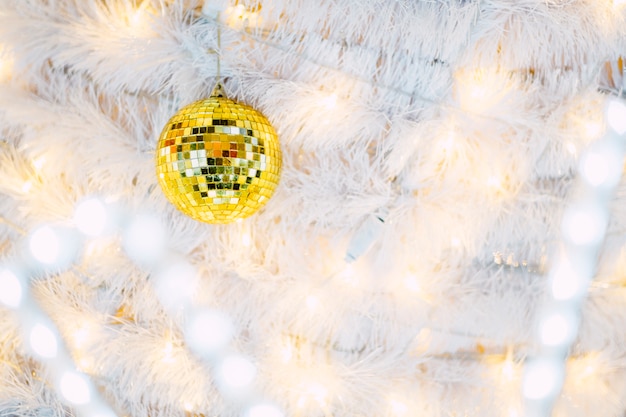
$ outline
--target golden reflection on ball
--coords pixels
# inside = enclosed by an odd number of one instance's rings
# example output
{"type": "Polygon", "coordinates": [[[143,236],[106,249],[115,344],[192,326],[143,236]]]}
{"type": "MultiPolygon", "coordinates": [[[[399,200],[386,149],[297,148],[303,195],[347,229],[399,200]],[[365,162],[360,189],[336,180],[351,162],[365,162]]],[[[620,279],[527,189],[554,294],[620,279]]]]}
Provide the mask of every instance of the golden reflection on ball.
{"type": "Polygon", "coordinates": [[[170,119],[160,135],[156,152],[156,165],[158,181],[169,201],[178,209],[194,219],[209,223],[228,223],[251,216],[267,203],[278,185],[281,167],[281,154],[277,134],[266,118],[251,107],[233,101],[215,92],[210,98],[193,103],[183,108],[170,119]]]}

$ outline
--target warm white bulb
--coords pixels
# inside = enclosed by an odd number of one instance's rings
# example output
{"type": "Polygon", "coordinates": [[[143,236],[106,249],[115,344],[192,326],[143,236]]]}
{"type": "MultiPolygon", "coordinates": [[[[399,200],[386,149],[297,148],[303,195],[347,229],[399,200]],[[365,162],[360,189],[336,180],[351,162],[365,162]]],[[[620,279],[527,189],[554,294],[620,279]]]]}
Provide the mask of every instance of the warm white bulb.
{"type": "Polygon", "coordinates": [[[250,247],[252,242],[251,237],[249,233],[243,233],[241,238],[242,244],[245,247],[250,247]]]}
{"type": "Polygon", "coordinates": [[[552,296],[557,300],[566,300],[571,299],[579,295],[584,291],[583,284],[584,278],[581,274],[581,272],[574,269],[569,262],[561,261],[556,266],[552,274],[551,289],[552,296]]]}
{"type": "Polygon", "coordinates": [[[585,124],[584,129],[586,137],[591,140],[596,139],[602,134],[602,130],[603,126],[601,123],[592,121],[585,124]]]}
{"type": "Polygon", "coordinates": [[[0,272],[0,303],[1,303],[11,308],[16,308],[21,304],[23,293],[22,281],[11,271],[3,268],[0,272]]]}
{"type": "Polygon", "coordinates": [[[265,404],[261,403],[263,404],[258,404],[253,406],[249,408],[246,414],[246,417],[284,417],[283,413],[280,409],[273,405],[269,404],[265,404]]]}
{"type": "Polygon", "coordinates": [[[421,289],[416,276],[413,274],[409,274],[404,278],[403,282],[406,289],[413,293],[419,293],[421,289]]]}
{"type": "Polygon", "coordinates": [[[610,101],[607,107],[606,117],[608,125],[617,133],[620,135],[626,134],[626,106],[622,100],[617,100],[615,99],[610,101]]]}
{"type": "Polygon", "coordinates": [[[339,274],[344,283],[348,284],[356,288],[359,284],[359,280],[356,274],[355,268],[351,263],[347,263],[339,274]]]}
{"type": "Polygon", "coordinates": [[[600,243],[604,236],[607,219],[606,213],[599,207],[591,205],[583,206],[570,208],[564,215],[562,226],[564,235],[568,240],[577,245],[594,245],[600,243]]]}
{"type": "Polygon", "coordinates": [[[326,404],[326,400],[327,398],[328,392],[327,388],[323,385],[317,382],[312,382],[314,383],[310,383],[307,389],[307,393],[320,405],[322,406],[326,404]]]}
{"type": "Polygon", "coordinates": [[[239,355],[231,355],[224,358],[219,366],[219,379],[225,389],[233,391],[246,388],[252,383],[256,375],[257,370],[255,366],[251,361],[244,357],[239,355]]]}
{"type": "Polygon", "coordinates": [[[163,349],[163,353],[162,362],[167,363],[171,363],[175,362],[175,358],[173,355],[174,346],[171,340],[168,340],[165,344],[165,345],[163,349]]]}
{"type": "Polygon", "coordinates": [[[165,250],[166,244],[166,233],[164,228],[159,219],[154,216],[148,215],[139,215],[133,220],[124,233],[124,247],[129,256],[135,261],[144,264],[151,264],[160,260],[165,250]]]}
{"type": "Polygon", "coordinates": [[[40,171],[46,161],[46,159],[44,155],[33,160],[33,167],[34,167],[36,171],[40,171]]]}
{"type": "Polygon", "coordinates": [[[604,159],[601,154],[595,153],[589,153],[583,160],[581,170],[584,177],[592,186],[598,186],[605,182],[609,176],[609,168],[606,164],[604,159]]]}
{"type": "Polygon", "coordinates": [[[53,358],[57,355],[58,345],[57,337],[50,328],[40,323],[38,323],[31,329],[29,339],[30,345],[34,352],[40,356],[46,358],[53,358]]]}
{"type": "Polygon", "coordinates": [[[540,340],[544,345],[553,346],[563,345],[570,342],[575,334],[577,324],[574,316],[565,312],[555,312],[543,318],[540,323],[540,340]]]}
{"type": "Polygon", "coordinates": [[[599,144],[582,158],[580,166],[580,171],[584,179],[593,187],[612,187],[616,185],[621,178],[623,165],[621,151],[618,146],[606,142],[599,144]]]}
{"type": "Polygon", "coordinates": [[[43,226],[35,231],[30,237],[29,246],[30,251],[36,260],[44,264],[52,264],[58,261],[61,253],[61,241],[57,233],[53,229],[48,226],[43,226]]]}
{"type": "Polygon", "coordinates": [[[408,411],[408,409],[407,405],[403,402],[393,399],[389,400],[389,404],[394,416],[400,417],[405,415],[408,411]]]}
{"type": "Polygon", "coordinates": [[[326,97],[321,100],[321,104],[329,110],[331,110],[335,108],[337,104],[337,95],[334,93],[326,97]]]}
{"type": "Polygon", "coordinates": [[[85,347],[86,343],[91,339],[93,330],[92,325],[88,324],[84,324],[83,326],[74,331],[72,339],[73,345],[74,348],[79,349],[85,347]]]}
{"type": "Polygon", "coordinates": [[[499,177],[495,175],[491,175],[487,180],[487,186],[491,187],[492,188],[500,188],[501,186],[501,181],[499,177]]]}
{"type": "Polygon", "coordinates": [[[76,208],[74,215],[74,221],[78,229],[84,234],[90,236],[98,236],[102,234],[105,229],[107,222],[107,211],[103,202],[96,198],[91,198],[80,203],[76,208]]]}
{"type": "Polygon", "coordinates": [[[80,405],[88,403],[91,399],[91,391],[86,377],[78,373],[71,371],[67,371],[62,375],[60,382],[60,391],[65,399],[74,404],[80,405]]]}
{"type": "Polygon", "coordinates": [[[22,184],[21,190],[23,193],[27,193],[32,189],[32,185],[33,187],[32,181],[28,180],[22,184]]]}
{"type": "Polygon", "coordinates": [[[183,308],[190,303],[198,283],[198,276],[196,268],[188,262],[182,261],[171,264],[161,271],[155,276],[155,288],[159,299],[165,307],[173,310],[183,308]]]}
{"type": "Polygon", "coordinates": [[[542,359],[544,360],[538,360],[528,365],[524,376],[523,389],[523,393],[526,398],[534,400],[542,399],[554,394],[559,389],[559,385],[562,378],[563,371],[561,368],[561,364],[554,360],[542,359]]]}
{"type": "Polygon", "coordinates": [[[318,297],[314,295],[308,295],[306,298],[305,302],[309,310],[314,311],[316,310],[320,303],[320,301],[318,297]]]}
{"type": "Polygon", "coordinates": [[[452,151],[454,147],[455,143],[455,134],[454,130],[450,130],[440,141],[439,143],[443,151],[448,152],[452,151]]]}
{"type": "Polygon", "coordinates": [[[232,322],[229,317],[220,312],[214,311],[203,311],[195,316],[187,330],[185,336],[191,348],[201,355],[212,355],[225,348],[233,337],[234,329],[232,322]]]}
{"type": "Polygon", "coordinates": [[[505,378],[510,381],[514,379],[515,373],[515,367],[513,361],[509,359],[507,359],[504,363],[502,369],[502,373],[505,378]]]}

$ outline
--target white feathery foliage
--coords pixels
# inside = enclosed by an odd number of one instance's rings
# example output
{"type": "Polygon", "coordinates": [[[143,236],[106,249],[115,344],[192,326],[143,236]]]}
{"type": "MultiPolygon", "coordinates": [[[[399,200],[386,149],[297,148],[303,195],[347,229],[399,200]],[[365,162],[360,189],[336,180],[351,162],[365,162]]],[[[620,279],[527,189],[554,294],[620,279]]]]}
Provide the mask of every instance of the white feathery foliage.
{"type": "MultiPolygon", "coordinates": [[[[0,266],[22,263],[33,276],[32,293],[55,322],[79,369],[88,374],[115,410],[129,417],[243,415],[254,400],[272,403],[286,416],[508,416],[521,416],[522,361],[536,350],[533,323],[546,287],[547,273],[581,152],[605,131],[603,111],[608,94],[621,94],[620,56],[626,55],[626,8],[611,0],[366,0],[223,0],[0,0],[0,266]],[[161,127],[181,106],[209,95],[216,82],[218,57],[227,95],[266,114],[278,132],[284,157],[279,188],[262,211],[239,224],[201,225],[173,209],[157,186],[153,154],[161,127]],[[196,356],[184,337],[191,316],[164,308],[154,287],[159,272],[175,262],[191,264],[199,280],[190,300],[194,311],[217,311],[233,320],[233,338],[224,354],[241,354],[255,366],[254,394],[244,399],[225,393],[218,376],[219,361],[196,356]],[[27,235],[42,223],[71,227],[76,204],[92,196],[100,197],[115,215],[118,228],[107,235],[85,240],[73,265],[64,271],[44,274],[27,264],[27,235]],[[141,214],[155,215],[165,227],[167,253],[146,266],[125,254],[124,231],[141,214]],[[345,255],[356,233],[378,215],[385,223],[364,254],[348,264],[345,255]]],[[[624,279],[626,268],[626,187],[620,183],[612,204],[608,235],[584,311],[579,337],[572,349],[564,390],[555,410],[555,416],[623,416],[626,391],[624,279]]],[[[0,416],[66,417],[72,413],[46,379],[46,369],[28,354],[15,313],[0,311],[0,416]]]]}

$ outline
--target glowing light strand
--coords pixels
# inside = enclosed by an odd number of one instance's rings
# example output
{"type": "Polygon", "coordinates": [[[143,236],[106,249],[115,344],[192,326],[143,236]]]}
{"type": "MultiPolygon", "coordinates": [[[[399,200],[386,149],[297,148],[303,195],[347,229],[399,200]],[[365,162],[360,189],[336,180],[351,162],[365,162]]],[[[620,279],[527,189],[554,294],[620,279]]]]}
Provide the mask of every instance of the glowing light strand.
{"type": "Polygon", "coordinates": [[[573,199],[565,211],[561,227],[561,241],[549,272],[549,296],[540,313],[537,328],[539,353],[526,364],[522,389],[526,407],[526,417],[549,417],[563,386],[566,361],[571,345],[577,336],[582,304],[590,286],[600,247],[605,237],[609,216],[608,206],[616,186],[622,177],[626,134],[626,106],[622,100],[610,99],[606,111],[606,120],[609,128],[604,137],[590,146],[580,159],[579,178],[573,199]]]}
{"type": "MultiPolygon", "coordinates": [[[[197,271],[193,265],[184,260],[177,259],[167,247],[163,225],[155,218],[137,215],[124,234],[123,244],[129,257],[143,267],[154,273],[154,286],[159,300],[169,314],[174,315],[181,313],[185,314],[187,325],[183,330],[184,337],[187,348],[210,368],[215,370],[216,384],[225,400],[232,400],[244,405],[249,409],[248,414],[254,416],[259,415],[263,411],[271,412],[271,416],[282,417],[283,413],[279,408],[266,402],[261,395],[255,392],[254,383],[258,369],[251,359],[235,351],[229,346],[234,334],[234,326],[230,317],[222,312],[203,307],[197,308],[193,306],[193,297],[197,283],[197,271]],[[144,236],[148,232],[158,237],[159,243],[146,246],[146,239],[137,239],[136,236],[144,236]]],[[[188,412],[193,412],[194,406],[188,403],[185,407],[188,412]]],[[[171,347],[166,350],[167,360],[171,361],[171,347]]]]}
{"type": "Polygon", "coordinates": [[[10,294],[5,292],[0,301],[6,307],[13,309],[20,321],[25,342],[32,355],[48,369],[52,384],[60,395],[63,402],[74,409],[77,415],[82,416],[117,417],[116,413],[100,395],[94,383],[83,373],[78,371],[70,353],[64,344],[57,328],[50,318],[39,306],[29,290],[28,280],[26,276],[16,271],[21,268],[11,269],[4,266],[0,273],[0,290],[10,289],[10,294]]]}

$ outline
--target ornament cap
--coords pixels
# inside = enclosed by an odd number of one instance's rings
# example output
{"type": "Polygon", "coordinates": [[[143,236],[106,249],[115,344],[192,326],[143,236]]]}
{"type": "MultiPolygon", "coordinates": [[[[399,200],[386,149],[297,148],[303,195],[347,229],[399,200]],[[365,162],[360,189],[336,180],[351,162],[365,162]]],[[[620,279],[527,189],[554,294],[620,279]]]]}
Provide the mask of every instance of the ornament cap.
{"type": "Polygon", "coordinates": [[[226,95],[224,91],[223,86],[221,82],[217,82],[210,96],[211,97],[213,98],[216,97],[226,98],[226,95]]]}

